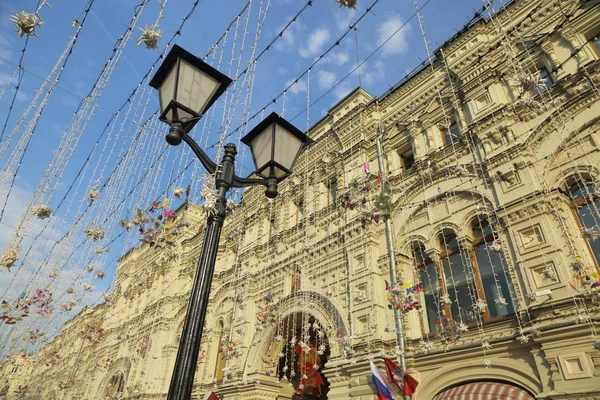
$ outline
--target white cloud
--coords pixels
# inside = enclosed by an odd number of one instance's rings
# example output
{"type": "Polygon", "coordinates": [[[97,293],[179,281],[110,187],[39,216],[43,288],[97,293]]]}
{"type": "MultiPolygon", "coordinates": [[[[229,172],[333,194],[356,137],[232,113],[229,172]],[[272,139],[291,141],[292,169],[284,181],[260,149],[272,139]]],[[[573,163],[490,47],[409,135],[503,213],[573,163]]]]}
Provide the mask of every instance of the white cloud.
{"type": "Polygon", "coordinates": [[[306,58],[318,55],[322,52],[325,45],[331,36],[329,30],[326,28],[317,28],[313,30],[307,39],[307,46],[299,49],[299,53],[301,57],[306,58]]]}
{"type": "Polygon", "coordinates": [[[346,52],[342,51],[339,51],[335,52],[331,52],[322,60],[323,64],[333,64],[337,66],[342,66],[348,62],[350,58],[349,54],[346,52]]]}
{"type": "MultiPolygon", "coordinates": [[[[301,92],[306,92],[307,90],[307,85],[305,81],[306,80],[301,79],[296,82],[296,83],[292,85],[288,91],[292,94],[297,94],[301,92]]],[[[285,86],[287,87],[288,86],[294,82],[294,80],[289,80],[291,81],[286,82],[285,86]]]]}
{"type": "Polygon", "coordinates": [[[320,88],[324,89],[328,89],[332,87],[334,84],[336,80],[336,74],[332,72],[326,71],[318,71],[317,73],[317,77],[318,83],[320,88]]]}
{"type": "MultiPolygon", "coordinates": [[[[290,25],[283,31],[286,26],[286,24],[279,26],[276,31],[276,34],[283,32],[282,36],[278,38],[274,45],[275,48],[280,51],[289,51],[294,48],[297,41],[297,37],[301,34],[305,27],[301,22],[295,21],[290,25]]],[[[283,19],[286,20],[290,20],[291,16],[283,19]]]]}
{"type": "Polygon", "coordinates": [[[355,11],[345,8],[339,8],[334,14],[334,18],[336,26],[339,31],[346,31],[349,27],[356,15],[355,11]]]}
{"type": "Polygon", "coordinates": [[[361,71],[365,71],[362,79],[364,80],[365,84],[370,85],[374,83],[379,80],[381,80],[385,77],[384,66],[383,62],[379,61],[376,61],[373,67],[368,66],[364,63],[361,67],[361,71]]]}
{"type": "Polygon", "coordinates": [[[351,92],[354,88],[348,81],[344,81],[339,85],[335,88],[334,92],[335,96],[335,104],[351,92]]]}
{"type": "Polygon", "coordinates": [[[390,17],[379,26],[376,31],[376,39],[377,45],[385,44],[382,49],[382,56],[388,56],[397,54],[401,54],[407,51],[408,45],[407,36],[411,29],[408,24],[403,26],[404,23],[400,16],[395,15],[390,17]]]}

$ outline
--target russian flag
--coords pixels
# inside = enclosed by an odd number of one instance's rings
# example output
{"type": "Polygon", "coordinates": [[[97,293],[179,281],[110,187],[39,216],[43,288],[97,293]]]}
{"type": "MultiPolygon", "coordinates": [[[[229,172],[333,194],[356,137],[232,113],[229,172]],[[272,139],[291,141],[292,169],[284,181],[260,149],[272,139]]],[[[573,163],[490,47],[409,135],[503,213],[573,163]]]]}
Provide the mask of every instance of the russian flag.
{"type": "Polygon", "coordinates": [[[394,400],[394,395],[395,391],[391,386],[387,378],[383,377],[379,370],[371,360],[370,362],[370,366],[372,374],[372,378],[377,388],[378,392],[378,400],[394,400]]]}

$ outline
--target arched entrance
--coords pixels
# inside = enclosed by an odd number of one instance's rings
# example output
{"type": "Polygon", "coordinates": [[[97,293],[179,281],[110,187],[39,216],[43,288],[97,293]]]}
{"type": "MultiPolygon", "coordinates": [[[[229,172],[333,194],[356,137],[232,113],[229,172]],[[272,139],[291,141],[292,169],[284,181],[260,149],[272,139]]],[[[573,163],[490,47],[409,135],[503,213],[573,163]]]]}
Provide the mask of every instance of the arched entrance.
{"type": "Polygon", "coordinates": [[[109,379],[104,389],[101,399],[106,400],[119,400],[123,397],[125,389],[125,377],[123,372],[117,372],[112,375],[109,379]]]}
{"type": "Polygon", "coordinates": [[[322,370],[330,355],[329,341],[327,334],[327,326],[322,325],[313,315],[298,312],[289,315],[282,320],[276,341],[280,343],[278,356],[277,375],[280,379],[286,379],[293,384],[295,394],[293,399],[320,400],[326,400],[329,389],[329,384],[322,370]]]}
{"type": "Polygon", "coordinates": [[[534,400],[533,396],[525,390],[519,387],[507,383],[497,382],[471,382],[459,385],[446,390],[435,396],[433,400],[484,400],[493,398],[495,400],[534,400]]]}

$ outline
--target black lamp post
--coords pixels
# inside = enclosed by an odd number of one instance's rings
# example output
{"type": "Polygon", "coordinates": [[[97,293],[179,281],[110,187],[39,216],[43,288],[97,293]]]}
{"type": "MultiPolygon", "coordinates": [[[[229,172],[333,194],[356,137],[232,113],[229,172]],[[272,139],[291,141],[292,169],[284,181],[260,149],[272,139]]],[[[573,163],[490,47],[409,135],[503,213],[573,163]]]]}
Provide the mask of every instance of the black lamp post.
{"type": "Polygon", "coordinates": [[[226,213],[226,194],[233,187],[237,188],[259,185],[266,186],[265,195],[269,198],[276,198],[278,183],[291,174],[293,166],[302,148],[311,141],[306,135],[275,113],[268,116],[243,138],[242,142],[250,146],[259,179],[241,178],[235,175],[235,163],[236,147],[233,143],[226,144],[222,162],[217,166],[188,134],[203,114],[226,89],[231,82],[229,78],[175,44],[149,84],[159,91],[161,113],[160,120],[172,126],[166,137],[168,143],[175,146],[185,141],[209,173],[215,175],[217,193],[216,212],[208,217],[203,246],[192,289],[168,395],[169,400],[190,400],[201,341],[202,334],[221,231],[226,213]]]}

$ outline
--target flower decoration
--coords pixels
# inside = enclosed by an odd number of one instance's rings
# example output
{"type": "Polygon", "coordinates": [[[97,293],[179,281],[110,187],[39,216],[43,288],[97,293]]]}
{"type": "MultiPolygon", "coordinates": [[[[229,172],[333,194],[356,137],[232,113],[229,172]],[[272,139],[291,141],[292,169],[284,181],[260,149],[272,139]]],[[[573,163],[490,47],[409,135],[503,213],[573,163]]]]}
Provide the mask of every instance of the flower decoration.
{"type": "Polygon", "coordinates": [[[128,232],[129,232],[133,229],[134,223],[130,221],[126,220],[121,220],[120,225],[128,232]]]}
{"type": "Polygon", "coordinates": [[[71,287],[70,287],[65,291],[69,294],[73,294],[74,293],[74,289],[71,287]]]}
{"type": "Polygon", "coordinates": [[[491,367],[492,365],[492,364],[491,360],[487,359],[486,358],[483,362],[483,366],[484,365],[486,369],[491,367]]]}
{"type": "Polygon", "coordinates": [[[60,308],[64,311],[67,312],[71,311],[74,307],[76,304],[76,303],[73,299],[72,301],[67,303],[61,304],[60,308]]]}
{"type": "Polygon", "coordinates": [[[36,33],[36,27],[41,27],[45,23],[41,21],[40,16],[36,13],[29,13],[25,11],[20,11],[12,16],[11,22],[15,24],[17,28],[16,31],[21,39],[24,35],[28,37],[33,36],[38,37],[36,33]]]}
{"type": "Polygon", "coordinates": [[[91,264],[87,266],[86,269],[87,272],[93,272],[94,270],[94,266],[91,264]]]}
{"type": "Polygon", "coordinates": [[[530,92],[529,91],[523,93],[517,104],[526,108],[532,109],[533,110],[537,110],[541,108],[543,108],[542,107],[541,103],[535,100],[535,96],[530,92]]]}
{"type": "Polygon", "coordinates": [[[521,71],[517,73],[516,80],[511,83],[511,86],[520,88],[521,93],[529,92],[538,89],[545,88],[544,82],[541,78],[539,72],[521,71]]]}
{"type": "Polygon", "coordinates": [[[179,199],[182,197],[185,192],[185,189],[181,187],[178,187],[174,189],[173,192],[174,197],[178,198],[179,199]]]}
{"type": "Polygon", "coordinates": [[[90,238],[94,241],[96,241],[104,239],[105,235],[104,231],[100,228],[96,227],[90,227],[86,229],[85,228],[84,233],[85,235],[90,238]]]}
{"type": "Polygon", "coordinates": [[[444,305],[451,305],[452,303],[452,299],[451,299],[449,294],[444,294],[440,296],[440,303],[444,305]]]}
{"type": "Polygon", "coordinates": [[[45,205],[38,205],[32,209],[32,213],[39,219],[45,219],[49,218],[52,214],[52,210],[49,206],[45,205]]]}
{"type": "Polygon", "coordinates": [[[18,245],[12,248],[9,248],[4,252],[0,258],[0,267],[3,267],[9,269],[13,266],[19,258],[20,246],[18,245]]]}
{"type": "Polygon", "coordinates": [[[517,338],[522,345],[523,343],[523,345],[528,343],[529,339],[526,335],[522,334],[521,335],[517,337],[517,338]]]}
{"type": "Polygon", "coordinates": [[[108,252],[108,248],[100,247],[96,247],[94,251],[96,255],[101,255],[107,252],[108,252]]]}
{"type": "Polygon", "coordinates": [[[58,271],[56,269],[52,269],[49,274],[49,277],[52,278],[56,278],[58,275],[58,271]]]}
{"type": "Polygon", "coordinates": [[[477,299],[477,300],[474,306],[480,313],[486,312],[485,311],[487,307],[487,303],[482,299],[477,299]]]}
{"type": "Polygon", "coordinates": [[[503,248],[501,244],[498,240],[495,240],[489,247],[490,250],[495,253],[501,253],[503,249],[503,248]]]}
{"type": "Polygon", "coordinates": [[[600,233],[592,228],[587,228],[585,227],[581,229],[581,236],[585,239],[589,241],[594,241],[600,237],[600,233]]]}
{"type": "Polygon", "coordinates": [[[585,314],[581,314],[581,313],[577,315],[575,321],[577,324],[584,323],[586,323],[590,321],[590,318],[585,314]]]}
{"type": "Polygon", "coordinates": [[[352,10],[357,10],[356,4],[357,2],[357,0],[333,0],[336,2],[340,4],[340,8],[344,7],[348,8],[352,10]]]}
{"type": "Polygon", "coordinates": [[[342,336],[338,334],[334,337],[340,346],[343,355],[348,359],[353,358],[356,353],[352,346],[352,341],[358,337],[354,335],[348,335],[342,336]]]}
{"type": "Polygon", "coordinates": [[[96,273],[96,277],[99,279],[103,279],[105,276],[105,272],[103,271],[97,271],[96,273]]]}
{"type": "Polygon", "coordinates": [[[499,296],[495,301],[496,304],[501,305],[506,305],[508,304],[506,298],[499,296]]]}
{"type": "Polygon", "coordinates": [[[158,28],[158,24],[150,26],[146,25],[143,29],[139,28],[142,32],[142,34],[138,40],[137,43],[138,46],[144,43],[147,49],[153,50],[158,48],[158,44],[157,46],[158,41],[162,38],[162,32],[158,28]]]}
{"type": "Polygon", "coordinates": [[[35,292],[33,299],[31,299],[31,305],[35,306],[39,315],[43,316],[47,316],[51,315],[54,310],[53,299],[52,293],[47,289],[41,289],[37,288],[35,292]]]}
{"type": "Polygon", "coordinates": [[[32,329],[34,328],[29,328],[27,331],[26,341],[31,344],[35,344],[38,340],[39,339],[44,339],[45,335],[46,335],[44,331],[43,331],[38,328],[32,329]]]}
{"type": "Polygon", "coordinates": [[[83,287],[84,291],[89,292],[91,291],[92,287],[90,284],[87,283],[83,285],[83,287]]]}
{"type": "Polygon", "coordinates": [[[96,189],[93,189],[89,191],[86,196],[92,201],[98,198],[100,194],[100,191],[96,189]]]}
{"type": "Polygon", "coordinates": [[[208,215],[212,215],[217,212],[216,208],[217,204],[217,197],[214,188],[214,176],[210,175],[207,175],[201,188],[201,195],[204,200],[202,207],[207,214],[208,215]]]}
{"type": "Polygon", "coordinates": [[[421,339],[419,343],[420,348],[423,353],[426,354],[430,352],[433,348],[433,344],[431,342],[421,339]]]}
{"type": "Polygon", "coordinates": [[[230,210],[230,212],[234,210],[236,206],[235,202],[231,199],[228,199],[226,203],[226,207],[229,212],[230,210]]]}
{"type": "Polygon", "coordinates": [[[483,341],[481,346],[483,350],[491,350],[492,348],[491,344],[489,342],[485,341],[483,341]]]}
{"type": "Polygon", "coordinates": [[[468,327],[465,323],[461,322],[456,325],[456,330],[457,334],[466,333],[469,331],[468,327]]]}
{"type": "Polygon", "coordinates": [[[469,171],[464,166],[458,165],[460,166],[455,166],[453,169],[453,173],[457,176],[461,178],[465,178],[469,176],[469,171]]]}
{"type": "Polygon", "coordinates": [[[365,175],[353,178],[349,183],[347,192],[343,194],[340,198],[346,210],[356,210],[360,212],[363,217],[377,223],[383,218],[389,218],[391,210],[391,199],[392,193],[391,186],[381,178],[381,174],[372,174],[369,169],[366,162],[364,167],[365,175]],[[383,186],[376,185],[374,181],[378,183],[383,186]]]}
{"type": "Polygon", "coordinates": [[[97,347],[100,342],[104,337],[105,335],[102,327],[98,325],[94,324],[87,324],[84,328],[80,333],[83,337],[91,342],[94,347],[97,347]]]}

